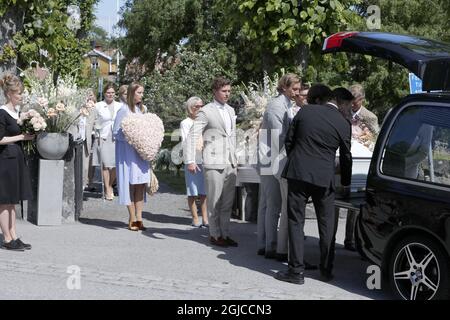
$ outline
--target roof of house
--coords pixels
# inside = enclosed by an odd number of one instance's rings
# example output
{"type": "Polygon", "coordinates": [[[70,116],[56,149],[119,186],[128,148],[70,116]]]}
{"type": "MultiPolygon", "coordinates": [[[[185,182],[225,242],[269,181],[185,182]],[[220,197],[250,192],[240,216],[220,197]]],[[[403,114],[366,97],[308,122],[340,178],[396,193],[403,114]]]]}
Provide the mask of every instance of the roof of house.
{"type": "Polygon", "coordinates": [[[110,61],[112,61],[112,57],[106,54],[105,53],[95,49],[92,50],[86,54],[85,53],[84,57],[88,57],[90,55],[96,54],[101,57],[102,57],[107,60],[110,61]]]}

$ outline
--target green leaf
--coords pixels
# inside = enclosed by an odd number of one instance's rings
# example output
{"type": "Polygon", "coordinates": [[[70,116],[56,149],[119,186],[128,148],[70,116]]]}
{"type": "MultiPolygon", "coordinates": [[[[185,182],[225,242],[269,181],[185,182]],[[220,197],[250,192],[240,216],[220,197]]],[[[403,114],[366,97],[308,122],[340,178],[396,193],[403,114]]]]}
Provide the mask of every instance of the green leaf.
{"type": "Polygon", "coordinates": [[[335,0],[330,0],[330,6],[332,10],[335,10],[336,9],[336,5],[335,0]]]}

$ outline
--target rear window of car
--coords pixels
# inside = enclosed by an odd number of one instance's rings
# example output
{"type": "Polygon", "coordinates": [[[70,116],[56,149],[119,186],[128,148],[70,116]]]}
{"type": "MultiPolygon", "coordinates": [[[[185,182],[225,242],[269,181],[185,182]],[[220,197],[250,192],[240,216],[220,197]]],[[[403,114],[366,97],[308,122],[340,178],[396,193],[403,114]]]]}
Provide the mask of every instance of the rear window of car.
{"type": "Polygon", "coordinates": [[[413,105],[402,110],[392,127],[387,140],[385,144],[380,165],[380,171],[385,175],[414,181],[418,181],[450,187],[450,107],[425,105],[413,105]]]}

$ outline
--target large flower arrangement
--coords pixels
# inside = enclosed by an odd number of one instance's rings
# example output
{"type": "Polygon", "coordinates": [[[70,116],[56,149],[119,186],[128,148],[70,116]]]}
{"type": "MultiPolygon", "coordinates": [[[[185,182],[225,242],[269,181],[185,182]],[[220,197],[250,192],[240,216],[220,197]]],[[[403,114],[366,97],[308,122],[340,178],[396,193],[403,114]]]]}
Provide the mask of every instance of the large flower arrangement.
{"type": "Polygon", "coordinates": [[[238,127],[244,130],[254,129],[258,130],[260,125],[269,100],[278,95],[277,89],[278,77],[277,73],[272,80],[266,73],[263,79],[263,85],[251,82],[249,85],[244,85],[244,90],[240,94],[244,102],[244,109],[241,115],[241,121],[238,127]]]}
{"type": "Polygon", "coordinates": [[[59,77],[55,83],[53,75],[49,70],[38,67],[28,69],[21,72],[26,87],[23,96],[23,101],[22,112],[33,110],[37,111],[45,121],[46,125],[45,131],[51,133],[65,133],[82,116],[87,116],[94,107],[94,103],[86,99],[89,93],[88,89],[78,88],[75,76],[70,75],[59,77]]]}
{"type": "Polygon", "coordinates": [[[237,154],[239,163],[256,164],[256,156],[258,138],[258,134],[266,107],[269,101],[278,94],[277,89],[277,85],[279,77],[276,73],[272,79],[266,73],[263,78],[263,85],[251,82],[248,86],[244,85],[244,90],[240,94],[244,102],[244,108],[239,116],[241,120],[239,124],[239,129],[237,137],[237,154]]]}
{"type": "Polygon", "coordinates": [[[121,126],[123,133],[128,143],[134,147],[144,161],[145,160],[152,161],[158,153],[164,138],[164,126],[162,120],[155,114],[151,113],[147,113],[143,115],[139,114],[130,114],[123,119],[121,126]]]}

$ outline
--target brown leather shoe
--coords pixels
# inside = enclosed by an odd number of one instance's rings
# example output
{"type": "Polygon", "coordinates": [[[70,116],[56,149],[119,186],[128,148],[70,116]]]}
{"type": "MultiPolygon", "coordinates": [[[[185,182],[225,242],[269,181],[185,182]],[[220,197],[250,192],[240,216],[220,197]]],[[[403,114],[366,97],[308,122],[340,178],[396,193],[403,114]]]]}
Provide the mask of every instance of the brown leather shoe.
{"type": "Polygon", "coordinates": [[[221,237],[217,238],[217,239],[211,236],[210,239],[210,243],[217,246],[224,247],[228,247],[228,245],[226,241],[221,237]]]}
{"type": "Polygon", "coordinates": [[[237,247],[238,245],[238,243],[229,237],[228,236],[225,240],[226,244],[229,246],[233,247],[237,247]]]}
{"type": "Polygon", "coordinates": [[[132,231],[137,231],[139,230],[139,226],[138,228],[137,222],[130,222],[128,226],[128,229],[132,231]]]}
{"type": "Polygon", "coordinates": [[[143,222],[144,221],[136,221],[136,226],[137,226],[139,230],[144,231],[148,228],[144,227],[143,222]]]}

